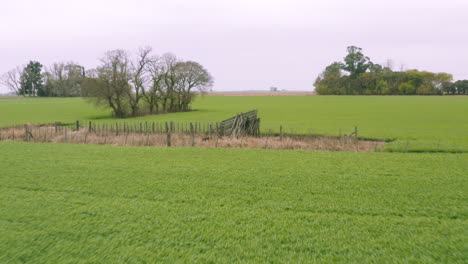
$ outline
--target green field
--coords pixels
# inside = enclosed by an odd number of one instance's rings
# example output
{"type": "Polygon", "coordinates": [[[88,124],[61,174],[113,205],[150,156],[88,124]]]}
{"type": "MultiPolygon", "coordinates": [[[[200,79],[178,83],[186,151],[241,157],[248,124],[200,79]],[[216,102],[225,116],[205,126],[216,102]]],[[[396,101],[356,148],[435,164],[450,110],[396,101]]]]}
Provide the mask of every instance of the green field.
{"type": "Polygon", "coordinates": [[[246,262],[385,263],[466,263],[468,259],[466,239],[468,235],[467,191],[468,154],[310,152],[240,149],[157,148],[151,147],[121,147],[89,145],[0,142],[0,263],[106,263],[205,262],[220,263],[246,262]]]}
{"type": "MultiPolygon", "coordinates": [[[[387,150],[400,151],[437,151],[468,152],[468,97],[432,97],[410,96],[300,96],[240,97],[220,96],[198,98],[193,107],[196,111],[127,119],[128,122],[139,121],[218,122],[239,112],[257,109],[262,120],[262,131],[274,130],[278,131],[281,124],[288,132],[338,135],[340,130],[344,133],[349,133],[358,125],[360,137],[382,139],[395,141],[387,145],[387,150]]],[[[97,109],[80,98],[28,98],[26,99],[0,99],[0,125],[61,121],[70,122],[77,120],[110,120],[110,110],[97,109]]]]}
{"type": "MultiPolygon", "coordinates": [[[[0,263],[123,263],[186,262],[231,263],[235,262],[392,263],[467,263],[468,212],[466,193],[468,178],[468,153],[368,153],[289,151],[250,149],[124,147],[90,145],[0,142],[0,263]]],[[[194,105],[195,111],[127,119],[126,122],[156,121],[217,122],[240,112],[255,108],[259,110],[263,131],[278,130],[281,124],[288,132],[322,134],[348,133],[358,125],[360,137],[392,140],[385,149],[402,152],[468,152],[468,97],[438,97],[293,96],[289,97],[199,97],[194,105]]],[[[68,122],[79,120],[113,121],[109,110],[96,108],[79,98],[0,98],[0,126],[29,123],[68,122]]]]}

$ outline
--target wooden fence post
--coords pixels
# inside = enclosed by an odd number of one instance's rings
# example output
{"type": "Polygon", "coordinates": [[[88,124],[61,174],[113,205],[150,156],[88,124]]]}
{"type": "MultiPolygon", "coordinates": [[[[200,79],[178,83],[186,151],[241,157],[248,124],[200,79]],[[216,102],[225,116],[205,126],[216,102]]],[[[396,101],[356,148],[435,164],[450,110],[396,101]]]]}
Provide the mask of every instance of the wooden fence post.
{"type": "Polygon", "coordinates": [[[354,133],[357,140],[358,137],[358,128],[359,127],[355,126],[355,130],[354,133]]]}
{"type": "Polygon", "coordinates": [[[25,141],[29,142],[27,141],[29,141],[29,136],[28,125],[24,125],[25,131],[25,141]]]}
{"type": "Polygon", "coordinates": [[[76,131],[79,131],[80,129],[80,122],[78,119],[76,122],[76,131]]]}
{"type": "Polygon", "coordinates": [[[168,122],[165,122],[166,134],[167,134],[166,141],[166,146],[169,147],[171,146],[171,135],[169,126],[168,122]]]}
{"type": "Polygon", "coordinates": [[[149,146],[150,145],[149,142],[150,134],[152,133],[147,133],[147,137],[146,141],[147,139],[146,145],[149,146]]]}
{"type": "Polygon", "coordinates": [[[195,134],[194,127],[192,123],[190,123],[190,131],[192,138],[192,147],[196,146],[195,145],[195,134]]]}
{"type": "Polygon", "coordinates": [[[280,127],[280,141],[283,141],[283,129],[281,124],[280,127]]]}

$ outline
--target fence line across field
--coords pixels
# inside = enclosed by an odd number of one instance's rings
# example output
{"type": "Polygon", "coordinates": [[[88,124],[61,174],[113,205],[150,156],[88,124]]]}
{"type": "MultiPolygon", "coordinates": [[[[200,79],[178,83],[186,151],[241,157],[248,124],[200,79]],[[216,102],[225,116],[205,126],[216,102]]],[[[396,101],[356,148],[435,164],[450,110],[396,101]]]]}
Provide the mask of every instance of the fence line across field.
{"type": "MultiPolygon", "coordinates": [[[[170,133],[203,134],[210,139],[215,136],[220,137],[226,136],[238,138],[248,136],[260,137],[266,135],[268,136],[279,135],[282,141],[283,136],[287,135],[281,124],[279,127],[279,134],[273,133],[270,129],[266,132],[261,133],[260,124],[260,118],[257,118],[258,110],[253,110],[238,114],[232,117],[216,123],[188,122],[179,122],[167,121],[163,122],[149,121],[131,122],[119,121],[111,122],[91,121],[93,120],[82,121],[78,120],[70,123],[56,122],[52,124],[40,124],[31,126],[53,126],[56,133],[69,129],[75,131],[79,131],[86,128],[88,132],[99,133],[113,133],[117,136],[121,134],[136,133],[152,134],[167,133],[170,140],[170,133]]],[[[345,138],[350,137],[358,138],[358,131],[356,126],[354,132],[344,136],[345,138]]],[[[292,131],[288,136],[295,136],[292,131]]],[[[300,133],[297,135],[304,135],[307,133],[300,133]]],[[[29,135],[24,138],[30,139],[29,135]]],[[[341,129],[339,135],[341,136],[341,129]]]]}
{"type": "MultiPolygon", "coordinates": [[[[32,124],[4,126],[0,130],[0,134],[2,130],[13,128],[24,128],[24,136],[27,141],[33,137],[29,129],[36,127],[50,127],[56,133],[66,133],[67,130],[74,131],[78,131],[85,129],[90,133],[102,134],[102,133],[119,135],[128,134],[166,134],[181,133],[193,135],[203,135],[210,139],[214,137],[222,137],[224,136],[233,137],[256,136],[254,137],[277,136],[282,140],[286,136],[292,137],[311,136],[327,136],[322,134],[304,133],[295,133],[293,129],[287,129],[281,125],[278,128],[279,133],[270,128],[266,131],[261,132],[258,126],[254,128],[254,133],[250,134],[245,134],[232,130],[227,132],[225,124],[217,123],[185,122],[175,122],[171,121],[159,122],[146,121],[138,122],[107,122],[85,121],[76,121],[69,123],[57,122],[46,124],[32,124]]],[[[351,133],[346,134],[342,134],[340,129],[338,138],[351,138],[358,139],[358,129],[356,126],[351,133]]]]}
{"type": "Polygon", "coordinates": [[[280,126],[280,134],[274,133],[271,129],[267,132],[254,136],[245,135],[240,137],[232,136],[223,136],[215,131],[216,126],[208,123],[172,122],[140,122],[136,123],[118,122],[110,122],[106,123],[89,121],[79,121],[71,123],[63,123],[57,122],[49,124],[36,124],[16,125],[0,129],[0,140],[61,143],[96,144],[105,144],[125,146],[160,146],[173,147],[173,146],[246,148],[286,149],[345,151],[376,151],[384,143],[363,141],[346,136],[339,138],[335,136],[326,136],[291,134],[285,133],[283,126],[280,126]]]}
{"type": "MultiPolygon", "coordinates": [[[[61,135],[62,142],[67,142],[73,139],[75,131],[85,133],[84,144],[87,140],[87,137],[93,134],[109,139],[114,136],[124,136],[126,144],[128,138],[131,134],[148,136],[153,135],[164,134],[165,142],[165,146],[174,146],[173,141],[178,139],[178,134],[187,135],[190,140],[189,146],[196,146],[198,141],[216,141],[216,146],[218,146],[217,141],[224,137],[234,137],[223,135],[220,131],[221,123],[181,122],[155,122],[151,121],[133,122],[125,122],[119,121],[113,122],[91,121],[87,120],[67,123],[59,122],[44,124],[14,124],[0,127],[0,140],[16,141],[47,142],[53,136],[61,135]]],[[[280,125],[277,129],[268,128],[263,130],[254,136],[242,135],[236,138],[244,138],[252,137],[265,138],[265,145],[269,144],[267,138],[277,138],[280,142],[287,139],[316,138],[325,137],[338,139],[345,145],[351,144],[358,139],[358,126],[353,129],[346,130],[338,129],[338,135],[327,135],[323,133],[312,133],[312,129],[307,133],[296,133],[295,130],[280,125]],[[351,130],[350,134],[342,132],[351,130]]],[[[432,152],[448,152],[461,153],[465,152],[455,144],[447,149],[447,145],[440,142],[429,144],[423,144],[406,140],[395,143],[386,151],[411,152],[424,152],[424,149],[430,149],[436,147],[432,152]],[[416,149],[413,148],[416,143],[416,149]]],[[[366,141],[373,141],[382,142],[382,140],[374,139],[363,139],[366,141]]],[[[303,128],[298,131],[304,131],[303,128]]]]}

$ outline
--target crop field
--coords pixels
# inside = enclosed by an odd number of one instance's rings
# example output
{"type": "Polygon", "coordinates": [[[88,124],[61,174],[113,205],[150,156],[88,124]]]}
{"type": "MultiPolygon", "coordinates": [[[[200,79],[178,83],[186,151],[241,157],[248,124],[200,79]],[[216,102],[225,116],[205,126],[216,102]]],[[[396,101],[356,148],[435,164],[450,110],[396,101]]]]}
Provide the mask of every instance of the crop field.
{"type": "Polygon", "coordinates": [[[305,262],[328,263],[334,262],[411,263],[466,263],[468,257],[466,239],[468,235],[467,188],[468,154],[434,153],[366,153],[190,148],[125,147],[100,145],[52,144],[17,142],[0,142],[0,263],[115,263],[202,262],[230,263],[237,262],[305,262]]]}
{"type": "Polygon", "coordinates": [[[468,55],[466,47],[468,0],[430,1],[344,1],[188,1],[70,1],[3,1],[1,7],[8,12],[0,16],[1,38],[0,53],[0,264],[50,264],[258,263],[421,264],[468,264],[468,55]],[[398,14],[397,23],[389,23],[398,14]]]}
{"type": "MultiPolygon", "coordinates": [[[[359,126],[359,137],[393,141],[386,146],[387,150],[404,152],[408,151],[421,152],[468,152],[468,97],[379,96],[252,96],[209,96],[196,99],[193,112],[177,113],[126,119],[129,122],[155,121],[198,122],[218,122],[240,112],[258,108],[262,121],[261,130],[278,132],[280,124],[287,132],[335,135],[352,132],[354,126],[359,126]]],[[[13,99],[0,100],[0,125],[48,122],[72,122],[76,120],[95,120],[110,121],[110,111],[96,108],[80,98],[57,98],[13,99]]]]}
{"type": "MultiPolygon", "coordinates": [[[[142,134],[142,146],[123,146],[72,144],[84,140],[70,136],[68,144],[0,141],[0,263],[122,263],[187,262],[230,263],[237,262],[260,263],[308,262],[315,263],[466,263],[468,259],[466,239],[468,235],[468,214],[466,193],[468,181],[468,97],[327,96],[210,96],[196,99],[194,111],[118,120],[112,118],[109,110],[96,108],[81,98],[0,98],[0,126],[91,120],[95,122],[218,122],[244,110],[259,109],[262,132],[278,132],[280,124],[288,133],[334,135],[352,132],[357,125],[360,138],[389,140],[383,147],[389,152],[352,153],[346,147],[344,152],[256,149],[242,148],[204,147],[146,147],[149,137],[142,134]]],[[[26,136],[23,129],[18,129],[17,137],[26,136]]],[[[199,137],[197,146],[207,144],[199,137]]],[[[65,142],[59,138],[53,142],[65,142]]]]}

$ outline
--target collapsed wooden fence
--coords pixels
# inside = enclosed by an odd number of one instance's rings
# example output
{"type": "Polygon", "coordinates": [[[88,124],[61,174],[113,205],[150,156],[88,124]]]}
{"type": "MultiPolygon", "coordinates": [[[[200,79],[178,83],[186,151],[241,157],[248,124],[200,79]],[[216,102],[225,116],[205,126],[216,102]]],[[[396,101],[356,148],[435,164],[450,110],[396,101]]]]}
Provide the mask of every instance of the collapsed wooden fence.
{"type": "Polygon", "coordinates": [[[238,114],[235,116],[225,120],[220,123],[218,133],[223,136],[239,137],[246,136],[260,136],[260,118],[257,117],[257,110],[253,110],[248,112],[238,114]]]}

